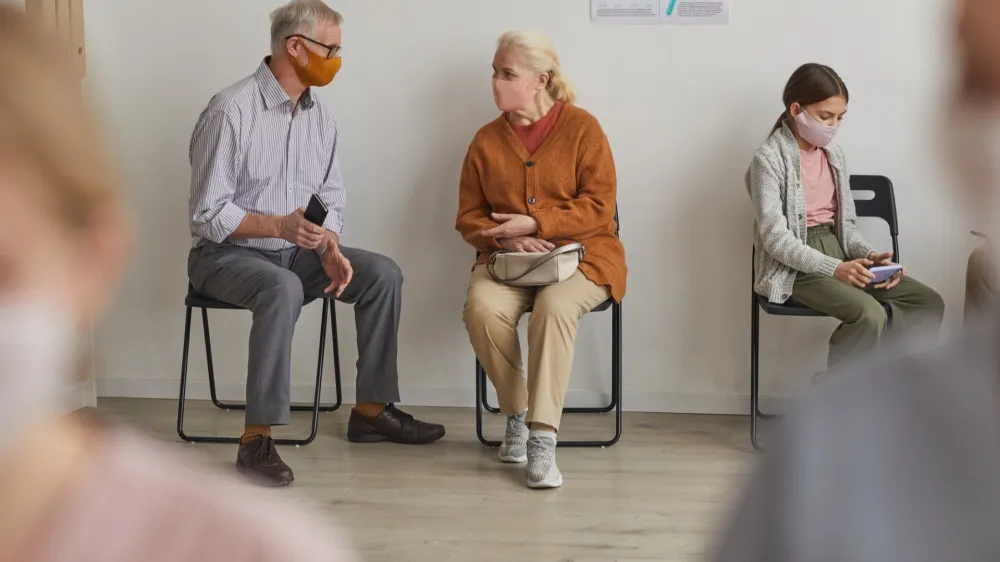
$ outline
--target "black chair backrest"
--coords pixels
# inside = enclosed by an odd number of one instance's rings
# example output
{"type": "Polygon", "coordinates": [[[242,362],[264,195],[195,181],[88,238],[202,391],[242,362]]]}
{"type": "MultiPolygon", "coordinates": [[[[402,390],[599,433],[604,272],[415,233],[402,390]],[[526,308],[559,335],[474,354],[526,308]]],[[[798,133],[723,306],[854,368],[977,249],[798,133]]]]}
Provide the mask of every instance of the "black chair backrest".
{"type": "Polygon", "coordinates": [[[864,175],[851,175],[850,180],[850,186],[854,199],[857,216],[862,217],[870,217],[879,218],[887,223],[891,236],[895,261],[899,259],[897,238],[899,233],[893,185],[890,179],[884,176],[864,175]],[[860,192],[868,192],[873,194],[872,199],[859,199],[856,195],[860,192]]]}
{"type": "Polygon", "coordinates": [[[619,215],[619,211],[617,203],[616,203],[614,219],[616,226],[616,236],[620,237],[620,228],[619,215]]]}

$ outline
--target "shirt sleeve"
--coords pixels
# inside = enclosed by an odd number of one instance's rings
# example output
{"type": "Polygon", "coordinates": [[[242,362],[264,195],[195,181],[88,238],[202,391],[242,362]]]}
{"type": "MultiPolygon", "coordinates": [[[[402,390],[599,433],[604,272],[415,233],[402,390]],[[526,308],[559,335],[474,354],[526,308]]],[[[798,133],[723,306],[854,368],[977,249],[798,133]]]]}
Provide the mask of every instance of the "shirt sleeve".
{"type": "Polygon", "coordinates": [[[319,196],[327,207],[328,213],[323,225],[325,229],[335,233],[339,236],[343,234],[344,226],[344,214],[346,207],[346,194],[339,159],[339,133],[335,121],[332,126],[334,130],[334,137],[329,168],[327,174],[326,179],[320,189],[319,196]]]}
{"type": "Polygon", "coordinates": [[[223,112],[210,110],[202,114],[193,132],[189,155],[191,170],[191,193],[189,201],[189,209],[192,233],[204,239],[217,243],[222,243],[239,228],[247,213],[232,201],[236,189],[241,152],[238,128],[231,118],[223,112]]]}

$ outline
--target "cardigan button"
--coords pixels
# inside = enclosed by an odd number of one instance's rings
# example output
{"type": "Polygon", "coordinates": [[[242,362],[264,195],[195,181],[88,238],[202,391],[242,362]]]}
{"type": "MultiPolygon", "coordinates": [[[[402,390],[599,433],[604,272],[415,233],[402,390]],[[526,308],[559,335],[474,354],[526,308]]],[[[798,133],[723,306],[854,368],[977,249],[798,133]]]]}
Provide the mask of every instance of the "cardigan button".
{"type": "Polygon", "coordinates": [[[536,164],[532,161],[528,161],[526,164],[527,167],[532,167],[536,164]]]}
{"type": "Polygon", "coordinates": [[[534,205],[536,201],[537,200],[533,197],[529,198],[528,202],[530,205],[534,205]]]}

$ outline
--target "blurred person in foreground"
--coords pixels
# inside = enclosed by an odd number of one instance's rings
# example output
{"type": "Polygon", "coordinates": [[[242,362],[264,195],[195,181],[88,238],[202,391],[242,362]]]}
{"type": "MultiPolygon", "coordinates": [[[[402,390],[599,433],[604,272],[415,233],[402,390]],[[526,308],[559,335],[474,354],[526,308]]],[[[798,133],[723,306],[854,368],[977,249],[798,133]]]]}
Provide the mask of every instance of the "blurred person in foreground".
{"type": "Polygon", "coordinates": [[[164,446],[90,415],[66,414],[59,401],[72,381],[75,349],[81,330],[102,313],[127,262],[130,232],[117,181],[82,100],[79,77],[60,53],[59,41],[32,27],[18,9],[0,6],[0,179],[0,424],[0,562],[98,561],[107,562],[316,560],[346,561],[355,559],[336,540],[335,531],[284,505],[246,493],[243,484],[208,474],[207,469],[184,466],[164,446]]]}
{"type": "MultiPolygon", "coordinates": [[[[995,311],[980,325],[945,347],[881,361],[829,382],[800,404],[797,413],[782,427],[716,555],[718,561],[958,562],[1000,559],[1000,393],[1000,318],[995,311]]],[[[1000,233],[1000,4],[997,0],[965,0],[958,3],[960,68],[962,77],[941,136],[942,153],[949,157],[976,228],[995,241],[1000,233]]]]}

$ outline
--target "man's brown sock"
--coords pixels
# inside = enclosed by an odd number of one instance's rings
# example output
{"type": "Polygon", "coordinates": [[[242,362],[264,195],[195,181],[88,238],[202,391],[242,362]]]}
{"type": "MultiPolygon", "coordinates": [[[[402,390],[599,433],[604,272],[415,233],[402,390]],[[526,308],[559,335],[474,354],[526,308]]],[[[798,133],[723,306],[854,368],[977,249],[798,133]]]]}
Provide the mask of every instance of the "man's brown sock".
{"type": "Polygon", "coordinates": [[[240,444],[244,444],[259,436],[267,437],[271,437],[271,427],[268,425],[252,425],[250,426],[245,426],[243,434],[240,440],[240,444]]]}
{"type": "Polygon", "coordinates": [[[359,403],[354,408],[354,410],[364,417],[370,418],[374,418],[380,415],[386,409],[386,404],[382,403],[359,403]]]}

